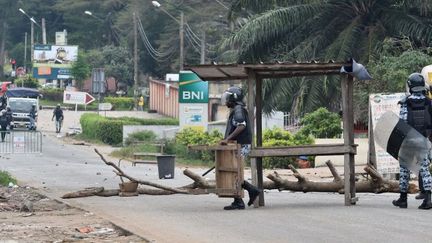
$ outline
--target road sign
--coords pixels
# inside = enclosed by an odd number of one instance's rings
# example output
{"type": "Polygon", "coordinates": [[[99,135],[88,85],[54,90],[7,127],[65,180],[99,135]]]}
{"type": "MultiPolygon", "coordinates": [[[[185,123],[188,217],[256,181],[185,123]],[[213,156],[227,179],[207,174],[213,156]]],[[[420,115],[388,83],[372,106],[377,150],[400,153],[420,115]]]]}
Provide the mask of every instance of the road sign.
{"type": "Polygon", "coordinates": [[[101,111],[108,111],[112,109],[112,104],[110,103],[101,103],[98,105],[98,109],[101,111]]]}
{"type": "Polygon", "coordinates": [[[89,94],[85,92],[68,91],[64,91],[63,102],[63,103],[70,104],[76,104],[87,105],[89,104],[95,100],[96,99],[89,94]]]}

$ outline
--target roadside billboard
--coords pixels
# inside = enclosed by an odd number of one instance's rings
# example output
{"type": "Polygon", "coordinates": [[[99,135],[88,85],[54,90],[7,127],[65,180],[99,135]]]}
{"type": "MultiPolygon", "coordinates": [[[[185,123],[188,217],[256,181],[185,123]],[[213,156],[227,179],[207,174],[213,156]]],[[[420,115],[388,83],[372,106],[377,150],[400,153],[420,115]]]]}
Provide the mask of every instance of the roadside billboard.
{"type": "Polygon", "coordinates": [[[208,82],[201,80],[195,73],[188,71],[181,71],[179,77],[179,103],[208,103],[209,92],[208,91],[208,82]]]}
{"type": "Polygon", "coordinates": [[[34,47],[34,62],[48,65],[54,64],[58,64],[69,65],[77,60],[78,52],[78,46],[56,45],[46,45],[36,44],[34,47]]]}
{"type": "MultiPolygon", "coordinates": [[[[376,124],[379,118],[387,111],[391,111],[398,115],[400,108],[398,102],[407,95],[404,93],[394,93],[392,94],[370,94],[369,98],[370,110],[370,118],[372,125],[372,129],[375,129],[376,124]]],[[[399,173],[399,162],[395,159],[388,153],[387,153],[386,149],[379,146],[373,137],[369,142],[374,142],[374,150],[369,153],[374,155],[376,162],[377,170],[382,174],[388,174],[399,173]]]]}
{"type": "Polygon", "coordinates": [[[194,127],[202,129],[207,131],[208,121],[208,100],[209,96],[208,87],[208,82],[201,80],[195,73],[188,71],[181,71],[179,75],[179,120],[181,128],[186,127],[194,127]]]}
{"type": "Polygon", "coordinates": [[[71,69],[69,68],[50,67],[48,66],[41,66],[39,67],[34,67],[33,70],[33,77],[39,79],[62,80],[72,78],[71,69]]]}

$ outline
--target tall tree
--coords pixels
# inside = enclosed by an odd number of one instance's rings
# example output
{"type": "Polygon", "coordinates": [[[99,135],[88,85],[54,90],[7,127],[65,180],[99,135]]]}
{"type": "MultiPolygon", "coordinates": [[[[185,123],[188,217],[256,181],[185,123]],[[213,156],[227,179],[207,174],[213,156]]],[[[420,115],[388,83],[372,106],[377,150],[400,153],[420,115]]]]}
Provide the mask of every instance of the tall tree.
{"type": "MultiPolygon", "coordinates": [[[[238,50],[238,60],[250,62],[279,60],[280,61],[307,61],[313,59],[327,60],[332,59],[342,61],[350,57],[360,61],[366,63],[380,53],[382,42],[386,37],[399,37],[406,36],[418,45],[429,45],[432,41],[431,0],[412,1],[378,0],[309,0],[285,1],[235,0],[232,6],[232,15],[242,16],[245,12],[251,16],[246,23],[225,42],[225,48],[234,43],[238,50]]],[[[294,82],[266,81],[267,91],[264,95],[266,99],[278,101],[271,97],[288,97],[286,103],[301,104],[296,107],[311,111],[324,100],[331,101],[335,99],[335,92],[339,84],[337,80],[326,78],[321,82],[310,82],[306,79],[294,82]]],[[[277,103],[266,102],[267,110],[279,107],[277,103]]],[[[323,104],[336,104],[333,102],[327,102],[323,104]]]]}

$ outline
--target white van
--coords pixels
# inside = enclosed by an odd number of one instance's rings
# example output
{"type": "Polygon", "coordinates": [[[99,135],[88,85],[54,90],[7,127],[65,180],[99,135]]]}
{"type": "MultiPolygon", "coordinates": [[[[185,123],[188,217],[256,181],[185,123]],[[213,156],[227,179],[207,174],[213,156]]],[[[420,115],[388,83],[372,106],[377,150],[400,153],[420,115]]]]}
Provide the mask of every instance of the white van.
{"type": "Polygon", "coordinates": [[[33,104],[35,106],[36,110],[35,129],[34,127],[35,130],[37,126],[37,117],[39,109],[39,100],[34,98],[26,98],[10,97],[12,98],[8,98],[8,105],[11,109],[12,113],[12,117],[11,128],[18,128],[22,127],[30,129],[30,112],[32,108],[33,104]]]}

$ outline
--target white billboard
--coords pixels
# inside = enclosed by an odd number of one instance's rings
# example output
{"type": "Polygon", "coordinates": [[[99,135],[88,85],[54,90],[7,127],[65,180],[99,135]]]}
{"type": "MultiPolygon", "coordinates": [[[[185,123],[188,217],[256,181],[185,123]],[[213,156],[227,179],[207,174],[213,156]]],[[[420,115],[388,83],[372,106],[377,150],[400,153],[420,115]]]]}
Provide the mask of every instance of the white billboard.
{"type": "Polygon", "coordinates": [[[38,45],[40,44],[34,46],[34,62],[38,63],[55,64],[70,64],[77,60],[78,52],[78,46],[55,45],[38,45]]]}

